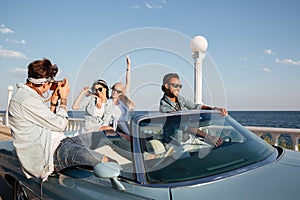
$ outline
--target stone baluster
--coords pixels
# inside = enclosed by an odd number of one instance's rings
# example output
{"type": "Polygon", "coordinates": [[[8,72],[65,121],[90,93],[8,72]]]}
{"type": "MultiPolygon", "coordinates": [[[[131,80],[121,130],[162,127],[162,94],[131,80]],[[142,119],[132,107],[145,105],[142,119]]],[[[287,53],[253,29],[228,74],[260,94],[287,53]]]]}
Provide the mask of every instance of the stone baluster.
{"type": "Polygon", "coordinates": [[[278,141],[281,134],[276,133],[278,134],[274,133],[270,133],[274,142],[274,145],[277,146],[278,146],[279,142],[278,141]]]}
{"type": "Polygon", "coordinates": [[[291,137],[293,142],[294,148],[295,151],[299,151],[298,146],[299,135],[294,134],[290,134],[291,137]]]}

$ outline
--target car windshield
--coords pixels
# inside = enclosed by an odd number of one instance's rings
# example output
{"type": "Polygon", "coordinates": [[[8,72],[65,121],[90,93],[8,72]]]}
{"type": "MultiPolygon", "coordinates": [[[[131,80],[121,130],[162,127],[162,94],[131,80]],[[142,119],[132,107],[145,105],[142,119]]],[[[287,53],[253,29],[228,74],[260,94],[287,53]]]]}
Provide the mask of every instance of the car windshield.
{"type": "Polygon", "coordinates": [[[224,117],[217,113],[198,113],[178,114],[168,115],[144,119],[139,122],[139,131],[142,156],[144,161],[144,167],[146,171],[147,181],[150,183],[167,183],[184,181],[202,178],[222,173],[236,169],[264,160],[274,152],[274,148],[243,127],[229,116],[224,117]],[[222,141],[221,145],[216,143],[220,137],[222,141]]]}

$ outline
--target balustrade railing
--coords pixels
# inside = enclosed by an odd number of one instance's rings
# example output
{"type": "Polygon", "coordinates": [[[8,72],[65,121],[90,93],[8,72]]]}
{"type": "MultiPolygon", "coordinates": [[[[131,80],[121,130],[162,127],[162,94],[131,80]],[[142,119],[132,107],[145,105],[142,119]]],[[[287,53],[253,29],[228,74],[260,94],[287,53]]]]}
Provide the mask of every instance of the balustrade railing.
{"type": "Polygon", "coordinates": [[[67,133],[68,132],[72,132],[81,131],[83,127],[84,121],[84,119],[80,118],[69,118],[69,122],[66,128],[67,133]]]}
{"type": "Polygon", "coordinates": [[[299,151],[299,147],[298,147],[300,135],[300,129],[288,128],[283,128],[265,127],[260,127],[246,126],[247,130],[248,129],[260,137],[265,134],[270,134],[274,143],[275,147],[279,145],[279,137],[284,134],[290,135],[293,144],[293,148],[295,151],[299,151]]]}
{"type": "MultiPolygon", "coordinates": [[[[295,151],[299,151],[299,143],[300,133],[300,129],[286,128],[263,127],[262,127],[246,126],[245,127],[254,133],[258,136],[261,137],[265,134],[269,134],[272,138],[272,140],[275,146],[279,146],[279,137],[284,134],[285,134],[289,135],[292,141],[293,147],[292,147],[295,151]]],[[[74,132],[79,131],[83,128],[84,120],[85,119],[79,118],[69,118],[69,122],[67,128],[66,127],[66,132],[74,132]]],[[[1,120],[1,115],[0,118],[1,120]]]]}
{"type": "MultiPolygon", "coordinates": [[[[284,128],[264,127],[245,126],[246,128],[254,133],[258,136],[261,137],[265,134],[270,134],[274,143],[275,147],[279,145],[279,137],[284,134],[290,135],[293,144],[293,148],[295,151],[299,151],[299,147],[298,147],[300,135],[300,129],[284,128]]],[[[71,131],[69,132],[80,130],[83,128],[84,119],[70,118],[69,119],[69,123],[67,128],[66,131],[71,131]]]]}

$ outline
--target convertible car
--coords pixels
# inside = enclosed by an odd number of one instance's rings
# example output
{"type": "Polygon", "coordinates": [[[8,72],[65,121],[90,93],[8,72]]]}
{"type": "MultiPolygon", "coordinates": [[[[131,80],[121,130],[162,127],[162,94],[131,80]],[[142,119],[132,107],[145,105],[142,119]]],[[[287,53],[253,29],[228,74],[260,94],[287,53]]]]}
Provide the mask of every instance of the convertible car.
{"type": "Polygon", "coordinates": [[[186,111],[170,113],[148,112],[134,111],[130,123],[119,124],[118,132],[122,131],[124,126],[130,131],[126,133],[130,139],[119,136],[112,137],[109,144],[95,150],[107,154],[117,160],[118,164],[114,162],[99,164],[95,167],[81,166],[66,169],[49,177],[47,181],[42,183],[39,179],[26,179],[22,171],[11,141],[4,141],[0,143],[0,174],[13,189],[15,199],[135,199],[160,199],[164,200],[187,199],[228,199],[232,200],[261,199],[265,200],[272,199],[299,199],[298,185],[300,178],[300,153],[270,145],[242,126],[229,116],[221,116],[217,111],[186,111]],[[216,144],[221,139],[222,143],[216,144]]]}

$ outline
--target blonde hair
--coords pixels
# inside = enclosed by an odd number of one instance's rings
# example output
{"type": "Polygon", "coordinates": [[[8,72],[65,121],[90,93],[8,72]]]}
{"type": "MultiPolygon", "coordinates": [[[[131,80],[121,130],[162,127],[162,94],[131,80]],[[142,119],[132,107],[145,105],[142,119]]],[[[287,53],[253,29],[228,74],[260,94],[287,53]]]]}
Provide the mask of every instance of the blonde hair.
{"type": "Polygon", "coordinates": [[[122,89],[122,92],[120,96],[119,95],[119,100],[123,102],[121,103],[124,103],[125,107],[126,105],[129,110],[133,110],[135,105],[134,106],[134,102],[131,100],[130,99],[125,93],[125,87],[123,83],[119,82],[115,83],[112,87],[113,90],[116,85],[120,85],[122,89]]]}

